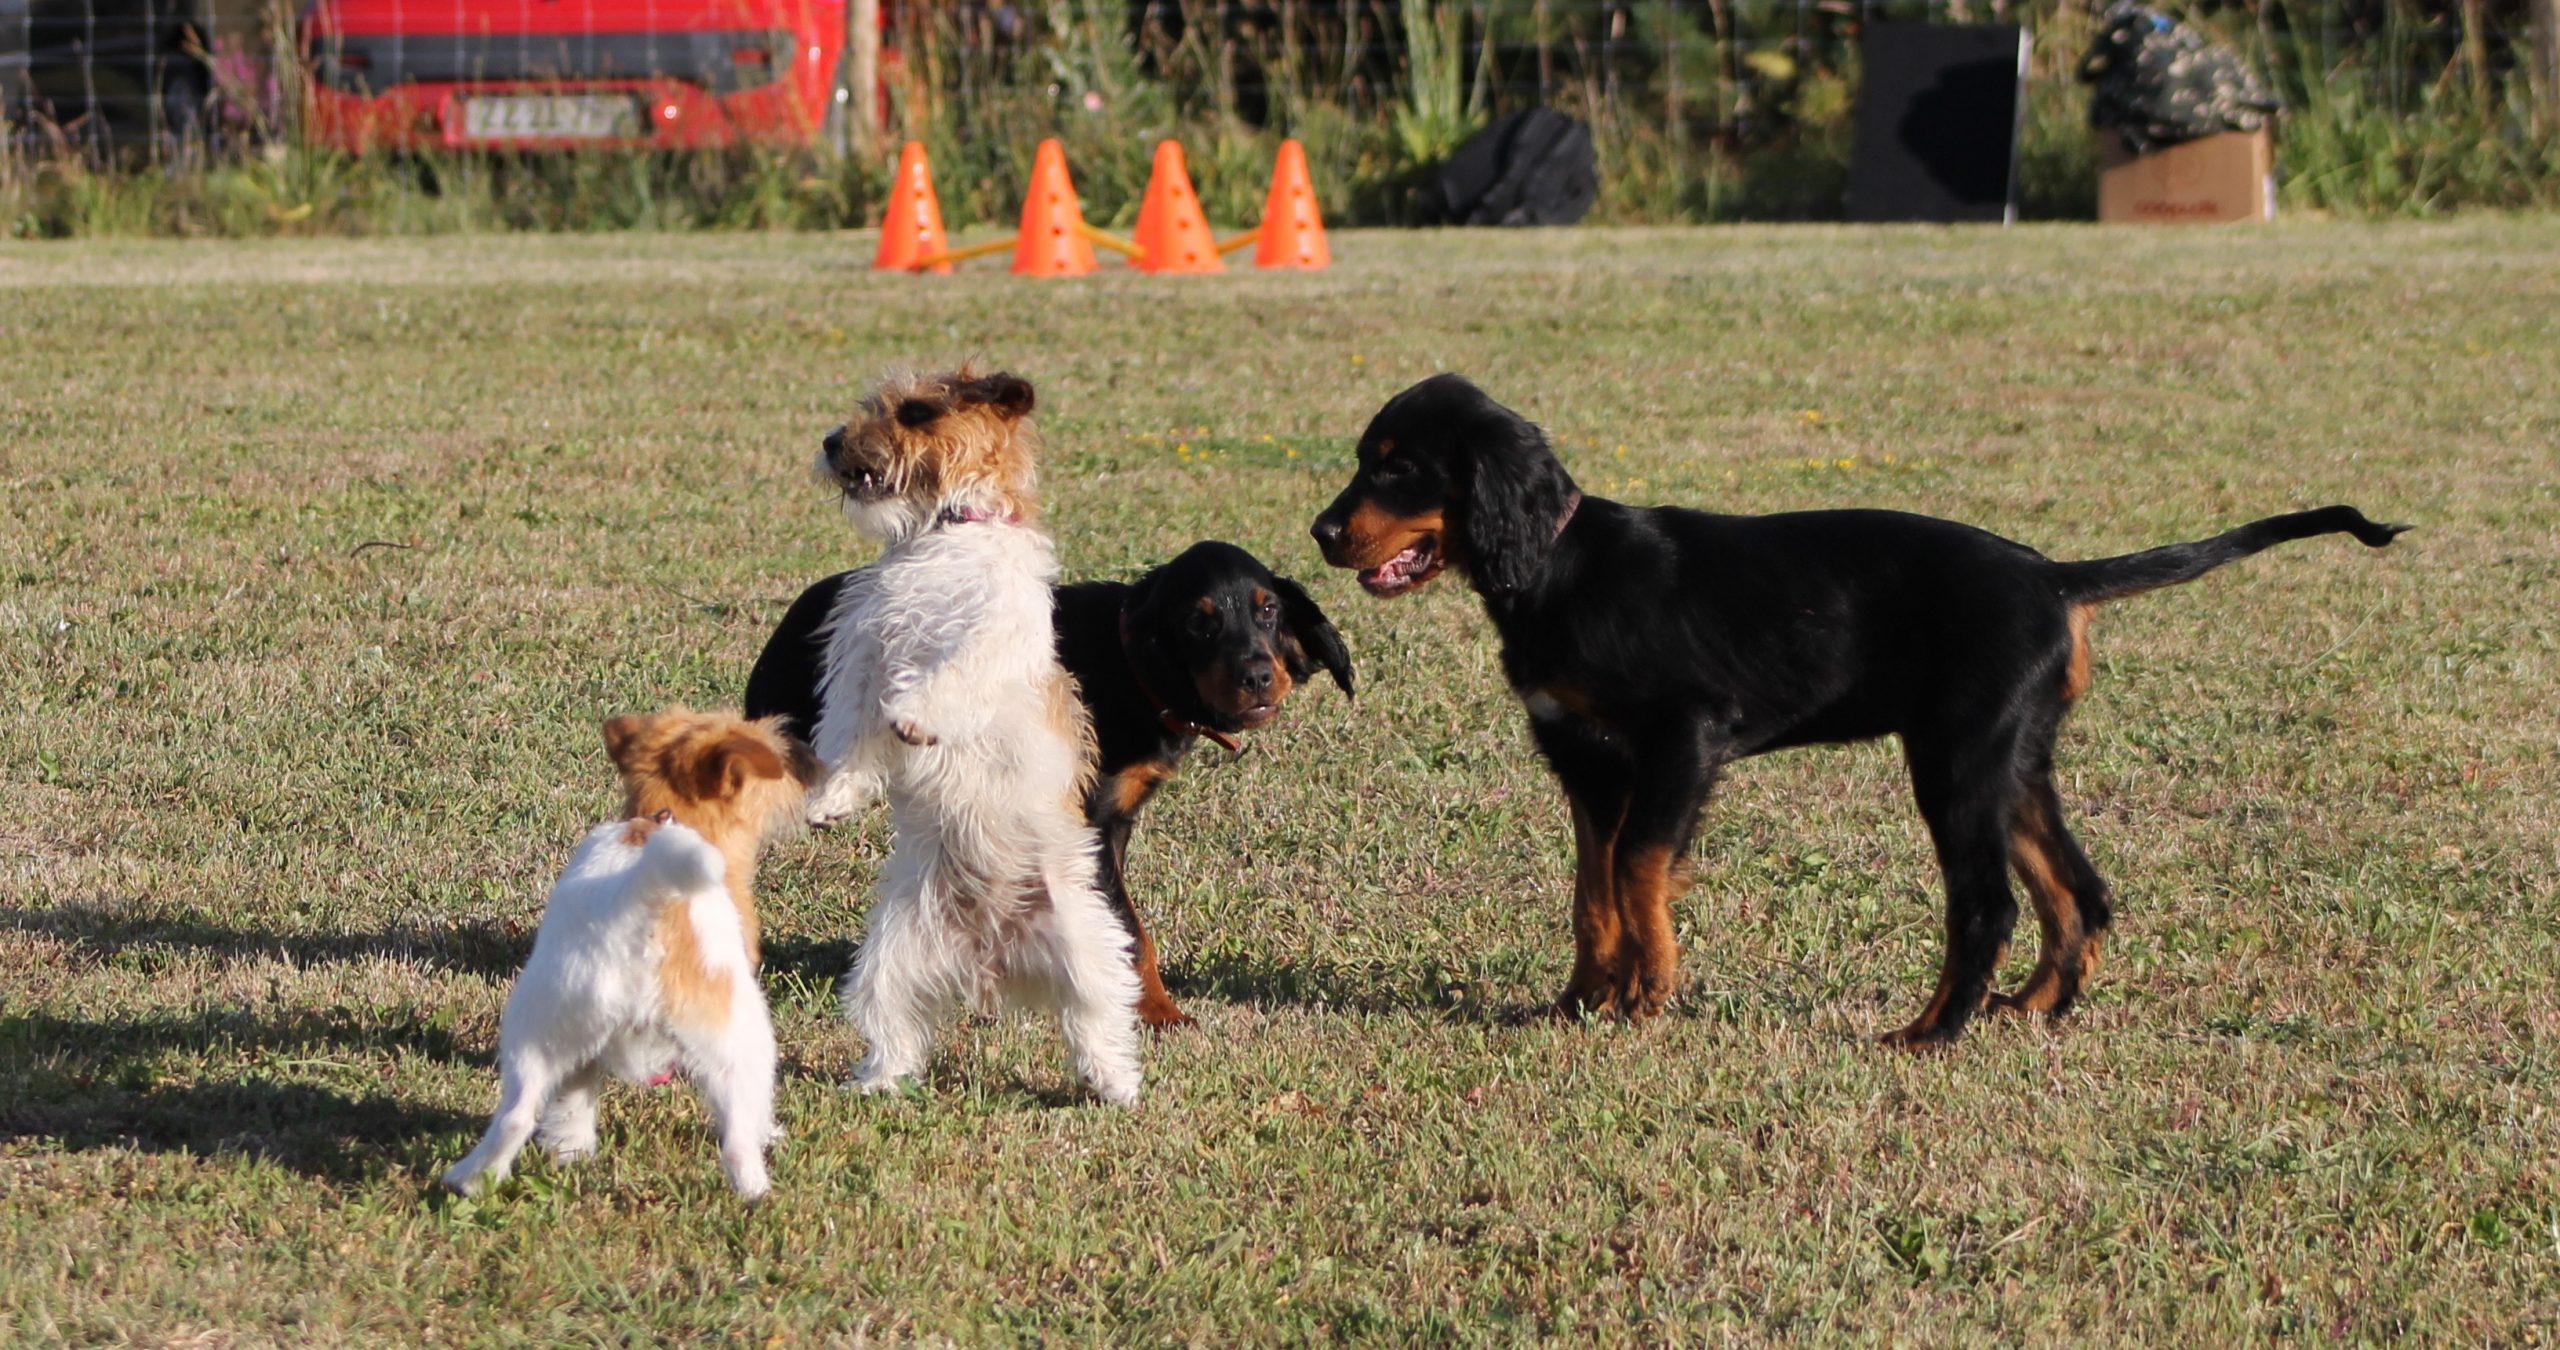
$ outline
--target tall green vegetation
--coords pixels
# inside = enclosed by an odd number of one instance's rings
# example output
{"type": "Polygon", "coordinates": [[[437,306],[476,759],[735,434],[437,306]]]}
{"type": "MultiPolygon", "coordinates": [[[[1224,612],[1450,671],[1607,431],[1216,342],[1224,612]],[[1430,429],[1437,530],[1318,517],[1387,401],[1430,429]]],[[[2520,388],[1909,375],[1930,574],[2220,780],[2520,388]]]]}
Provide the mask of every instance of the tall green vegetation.
{"type": "MultiPolygon", "coordinates": [[[[1132,219],[1156,139],[1180,137],[1213,219],[1249,223],[1279,138],[1301,138],[1332,220],[1346,225],[1415,222],[1430,169],[1497,112],[1544,103],[1589,119],[1601,152],[1601,221],[1634,223],[1832,218],[1840,211],[1857,74],[1852,18],[1824,7],[1751,0],[1402,0],[1323,6],[1291,0],[1251,21],[1233,6],[1186,0],[1137,17],[1125,0],[1042,0],[1000,32],[981,8],[922,6],[901,41],[889,139],[919,138],[931,148],[948,220],[962,227],[1011,221],[1039,138],[1063,138],[1090,218],[1108,226],[1132,219]]],[[[541,229],[831,229],[875,222],[884,200],[885,164],[835,153],[341,156],[306,145],[293,128],[290,70],[271,108],[246,98],[221,148],[100,162],[40,127],[0,149],[0,235],[404,233],[541,229]]],[[[2385,0],[2377,22],[2350,29],[2342,9],[2284,9],[2264,0],[2197,20],[2251,57],[2286,98],[2277,158],[2285,206],[2366,218],[2560,206],[2560,96],[2536,87],[2525,29],[2490,30],[2484,4],[2385,0]]],[[[2096,21],[2083,5],[2034,0],[2010,10],[2035,36],[2021,168],[2022,209],[2031,218],[2085,218],[2093,204],[2096,149],[2073,70],[2096,21]]],[[[1959,3],[1877,5],[1880,17],[1968,16],[1959,3]]]]}

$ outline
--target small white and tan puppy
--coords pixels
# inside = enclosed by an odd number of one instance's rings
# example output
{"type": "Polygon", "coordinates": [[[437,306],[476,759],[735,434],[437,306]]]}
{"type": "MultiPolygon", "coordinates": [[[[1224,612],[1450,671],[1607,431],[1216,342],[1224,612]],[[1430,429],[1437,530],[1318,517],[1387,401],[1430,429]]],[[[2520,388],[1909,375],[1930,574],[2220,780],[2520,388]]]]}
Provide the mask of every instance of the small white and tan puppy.
{"type": "Polygon", "coordinates": [[[923,1072],[938,1025],[950,1011],[995,997],[1055,1014],[1079,1074],[1104,1101],[1132,1106],[1141,1088],[1129,933],[1097,889],[1095,840],[1080,810],[1092,765],[1090,722],[1053,649],[1050,587],[1058,569],[1051,540],[1036,525],[1033,388],[1019,377],[968,372],[892,377],[864,401],[857,417],[827,438],[817,466],[858,528],[887,544],[882,557],[845,586],[826,628],[825,673],[813,746],[837,776],[818,794],[821,811],[839,815],[875,791],[887,794],[894,835],[863,945],[844,987],[846,1011],[870,1044],[855,1086],[881,1092],[923,1072]]]}
{"type": "Polygon", "coordinates": [[[718,1123],[725,1172],[737,1191],[752,1200],[768,1190],[764,1151],[774,1138],[775,1040],[757,978],[758,930],[751,889],[758,850],[771,829],[796,817],[816,766],[805,750],[768,723],[677,710],[616,718],[604,724],[604,740],[626,788],[625,815],[588,833],[550,895],[531,956],[510,996],[500,1025],[500,1104],[478,1148],[443,1175],[443,1185],[467,1195],[507,1175],[518,1152],[536,1132],[555,1159],[580,1159],[596,1149],[595,1103],[606,1076],[654,1086],[680,1074],[694,1082],[718,1123]]]}

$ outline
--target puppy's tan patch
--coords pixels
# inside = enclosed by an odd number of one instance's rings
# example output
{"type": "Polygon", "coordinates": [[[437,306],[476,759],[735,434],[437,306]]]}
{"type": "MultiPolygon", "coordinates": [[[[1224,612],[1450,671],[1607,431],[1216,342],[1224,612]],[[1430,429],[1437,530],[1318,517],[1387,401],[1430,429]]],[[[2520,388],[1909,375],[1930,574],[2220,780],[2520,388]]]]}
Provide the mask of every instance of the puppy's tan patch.
{"type": "Polygon", "coordinates": [[[660,949],[659,984],[667,1016],[682,1025],[716,1031],[726,1029],[735,992],[733,971],[713,965],[705,956],[690,913],[690,901],[679,901],[662,907],[656,929],[660,949]]]}

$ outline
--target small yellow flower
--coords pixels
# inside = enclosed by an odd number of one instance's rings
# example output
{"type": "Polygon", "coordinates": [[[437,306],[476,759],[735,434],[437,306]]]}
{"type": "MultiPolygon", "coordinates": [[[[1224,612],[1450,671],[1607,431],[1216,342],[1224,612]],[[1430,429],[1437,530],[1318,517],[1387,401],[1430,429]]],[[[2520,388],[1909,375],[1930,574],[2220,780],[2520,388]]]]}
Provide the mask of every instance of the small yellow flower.
{"type": "Polygon", "coordinates": [[[1188,441],[1177,443],[1176,448],[1177,456],[1188,458],[1191,452],[1188,441]]]}
{"type": "Polygon", "coordinates": [[[1823,419],[1823,415],[1818,409],[1803,409],[1800,415],[1801,419],[1806,425],[1819,424],[1823,419]]]}
{"type": "Polygon", "coordinates": [[[1271,434],[1263,434],[1260,439],[1265,443],[1271,443],[1275,440],[1271,434]]]}
{"type": "Polygon", "coordinates": [[[1626,456],[1628,448],[1622,443],[1615,446],[1614,453],[1616,457],[1623,458],[1626,456]]]}
{"type": "Polygon", "coordinates": [[[1285,450],[1285,457],[1293,460],[1299,458],[1299,452],[1296,448],[1292,447],[1285,450]]]}
{"type": "Polygon", "coordinates": [[[1365,358],[1360,353],[1352,353],[1350,359],[1351,363],[1355,366],[1360,366],[1365,364],[1365,358]]]}
{"type": "Polygon", "coordinates": [[[1836,460],[1836,466],[1843,471],[1853,469],[1856,462],[1854,457],[1844,457],[1836,460]]]}

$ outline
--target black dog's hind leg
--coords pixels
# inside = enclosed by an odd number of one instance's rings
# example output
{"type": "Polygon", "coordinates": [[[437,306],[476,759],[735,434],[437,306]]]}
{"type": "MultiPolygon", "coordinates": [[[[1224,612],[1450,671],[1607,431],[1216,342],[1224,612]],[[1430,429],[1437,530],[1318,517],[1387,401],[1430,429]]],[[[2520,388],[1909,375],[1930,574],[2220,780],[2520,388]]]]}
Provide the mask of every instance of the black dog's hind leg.
{"type": "Polygon", "coordinates": [[[1934,842],[1946,889],[1946,947],[1940,980],[1931,1000],[1911,1023],[1881,1038],[1888,1044],[1915,1049],[1952,1040],[1984,1001],[2017,919],[2017,902],[2009,883],[2009,838],[2017,794],[2018,727],[2011,721],[1986,719],[1970,726],[1958,721],[1928,733],[1906,732],[1905,745],[1916,797],[1934,842]]]}
{"type": "Polygon", "coordinates": [[[2025,984],[2014,994],[1994,995],[1993,1006],[2003,1011],[2059,1016],[2068,1011],[2098,963],[2102,936],[2112,919],[2107,887],[2065,824],[2060,801],[2052,783],[2049,746],[2023,766],[2010,834],[2010,859],[2037,912],[2042,943],[2037,964],[2025,984]]]}

